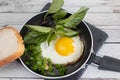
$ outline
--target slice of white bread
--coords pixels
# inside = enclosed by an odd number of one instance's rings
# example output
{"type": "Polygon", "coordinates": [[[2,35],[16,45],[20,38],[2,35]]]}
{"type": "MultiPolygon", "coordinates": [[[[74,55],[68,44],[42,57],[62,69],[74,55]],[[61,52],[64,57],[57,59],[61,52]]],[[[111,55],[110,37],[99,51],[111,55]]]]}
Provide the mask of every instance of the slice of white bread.
{"type": "Polygon", "coordinates": [[[24,46],[22,38],[18,31],[14,28],[10,26],[6,26],[5,28],[0,29],[0,66],[2,66],[17,59],[18,58],[23,54],[24,50],[24,46]]]}

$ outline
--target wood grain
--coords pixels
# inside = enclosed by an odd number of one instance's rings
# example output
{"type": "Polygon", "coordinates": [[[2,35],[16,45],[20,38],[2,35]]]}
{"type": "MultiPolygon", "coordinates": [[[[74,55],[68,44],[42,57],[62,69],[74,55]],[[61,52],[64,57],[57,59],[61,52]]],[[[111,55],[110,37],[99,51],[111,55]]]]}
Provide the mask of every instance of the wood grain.
{"type": "MultiPolygon", "coordinates": [[[[120,3],[119,4],[120,0],[91,0],[93,1],[89,0],[75,0],[73,1],[69,0],[65,0],[65,5],[63,7],[65,10],[70,11],[74,11],[78,10],[81,6],[86,6],[90,8],[89,12],[108,12],[119,13],[120,11],[120,5],[119,7],[120,3]]],[[[0,2],[0,11],[1,13],[6,12],[39,12],[47,2],[51,2],[51,0],[39,0],[41,1],[37,0],[29,0],[31,1],[27,0],[4,0],[6,1],[2,0],[0,2]]]]}
{"type": "MultiPolygon", "coordinates": [[[[104,25],[105,26],[120,26],[120,21],[119,23],[120,15],[119,13],[108,13],[110,14],[106,13],[88,13],[85,18],[84,20],[85,20],[90,23],[94,25],[99,25],[100,26],[104,25]]],[[[21,24],[21,25],[25,23],[27,21],[32,17],[36,15],[37,14],[39,13],[0,13],[0,24],[21,24]]]]}
{"type": "Polygon", "coordinates": [[[0,80],[11,80],[8,78],[0,78],[0,80]]]}
{"type": "MultiPolygon", "coordinates": [[[[64,9],[67,11],[75,12],[76,11],[82,6],[84,6],[89,7],[89,11],[87,12],[91,13],[95,13],[96,11],[96,13],[101,12],[99,13],[103,12],[106,13],[104,12],[109,13],[120,13],[120,6],[116,6],[106,5],[76,5],[78,6],[74,5],[64,5],[63,8],[64,9]]],[[[6,12],[15,13],[20,13],[18,12],[29,13],[27,12],[35,13],[40,12],[40,11],[43,7],[45,5],[21,5],[21,7],[18,7],[11,5],[10,6],[0,7],[0,13],[6,13],[4,12],[8,13],[6,12]]]]}

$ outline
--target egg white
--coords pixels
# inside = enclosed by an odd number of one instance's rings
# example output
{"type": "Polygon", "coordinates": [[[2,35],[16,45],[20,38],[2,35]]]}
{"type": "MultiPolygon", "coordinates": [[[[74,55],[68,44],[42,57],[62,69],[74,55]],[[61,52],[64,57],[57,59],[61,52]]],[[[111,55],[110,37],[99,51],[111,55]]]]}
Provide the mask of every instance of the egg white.
{"type": "Polygon", "coordinates": [[[72,37],[73,41],[74,41],[72,45],[74,46],[74,52],[71,54],[67,56],[65,56],[59,55],[55,49],[55,43],[57,39],[52,41],[51,42],[49,46],[48,47],[48,43],[46,42],[41,43],[40,47],[41,47],[42,52],[42,56],[48,58],[52,61],[53,64],[67,64],[75,62],[78,60],[79,60],[79,59],[83,52],[83,42],[81,41],[79,36],[74,36],[76,37],[72,37]]]}

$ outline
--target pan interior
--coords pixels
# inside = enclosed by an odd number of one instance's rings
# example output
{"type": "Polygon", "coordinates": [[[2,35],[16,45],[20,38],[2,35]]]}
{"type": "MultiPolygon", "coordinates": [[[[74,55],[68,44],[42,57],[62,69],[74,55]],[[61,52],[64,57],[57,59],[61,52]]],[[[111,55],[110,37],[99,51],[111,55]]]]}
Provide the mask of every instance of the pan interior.
{"type": "MultiPolygon", "coordinates": [[[[91,39],[92,41],[91,36],[91,35],[87,27],[84,22],[81,22],[77,27],[79,31],[80,29],[80,35],[82,42],[83,40],[84,46],[84,51],[82,56],[78,62],[72,65],[68,65],[67,67],[67,71],[65,75],[69,74],[77,70],[83,68],[81,66],[85,63],[88,58],[88,57],[90,54],[92,42],[91,39]]],[[[27,24],[32,25],[44,25],[42,24],[43,20],[43,15],[44,17],[45,13],[41,13],[37,15],[30,19],[25,25],[27,24]]],[[[24,35],[29,31],[24,25],[23,27],[20,32],[20,33],[24,39],[24,35]]],[[[43,24],[47,26],[54,25],[54,21],[53,23],[52,19],[48,20],[48,22],[49,23],[43,24]]],[[[25,62],[26,56],[22,55],[21,59],[25,65],[25,62]]],[[[71,14],[66,15],[68,16],[71,14]]]]}

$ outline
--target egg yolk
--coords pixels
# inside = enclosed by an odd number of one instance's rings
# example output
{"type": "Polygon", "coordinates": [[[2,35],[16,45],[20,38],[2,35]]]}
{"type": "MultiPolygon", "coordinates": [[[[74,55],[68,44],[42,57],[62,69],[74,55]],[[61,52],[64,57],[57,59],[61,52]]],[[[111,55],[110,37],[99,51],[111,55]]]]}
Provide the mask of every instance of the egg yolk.
{"type": "Polygon", "coordinates": [[[66,37],[62,37],[58,39],[55,44],[55,48],[58,53],[59,54],[63,56],[67,56],[73,53],[71,52],[74,52],[74,46],[71,44],[74,42],[72,38],[66,37]]]}

